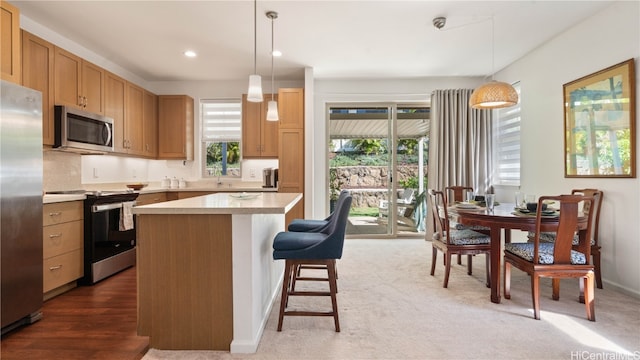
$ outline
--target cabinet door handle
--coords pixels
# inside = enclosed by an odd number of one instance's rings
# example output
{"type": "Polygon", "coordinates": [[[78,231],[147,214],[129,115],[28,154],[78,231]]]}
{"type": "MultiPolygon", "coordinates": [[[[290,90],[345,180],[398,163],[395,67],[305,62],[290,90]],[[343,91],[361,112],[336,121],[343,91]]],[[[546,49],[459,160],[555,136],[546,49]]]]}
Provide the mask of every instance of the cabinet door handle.
{"type": "Polygon", "coordinates": [[[78,104],[81,108],[83,105],[83,100],[82,96],[79,95],[78,98],[78,104]]]}
{"type": "Polygon", "coordinates": [[[57,233],[59,234],[51,234],[50,233],[49,238],[54,239],[52,238],[57,238],[62,236],[62,233],[57,233]]]}
{"type": "Polygon", "coordinates": [[[49,270],[52,271],[58,270],[62,268],[62,267],[61,263],[60,265],[49,267],[49,270]]]}
{"type": "Polygon", "coordinates": [[[49,216],[58,216],[62,214],[61,212],[51,212],[50,211],[49,216]]]}
{"type": "Polygon", "coordinates": [[[84,103],[83,107],[86,108],[88,103],[87,98],[88,97],[83,97],[83,105],[84,103]]]}

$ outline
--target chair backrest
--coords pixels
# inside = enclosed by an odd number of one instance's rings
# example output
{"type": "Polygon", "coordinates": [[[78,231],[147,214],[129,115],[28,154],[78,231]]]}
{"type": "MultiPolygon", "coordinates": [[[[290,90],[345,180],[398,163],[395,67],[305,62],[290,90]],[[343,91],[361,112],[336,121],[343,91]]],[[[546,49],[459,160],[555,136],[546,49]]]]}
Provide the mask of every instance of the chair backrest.
{"type": "Polygon", "coordinates": [[[463,186],[448,186],[450,187],[445,187],[445,196],[449,202],[450,201],[448,197],[452,192],[453,194],[453,202],[462,202],[466,199],[465,198],[466,191],[473,191],[473,187],[463,186]]]}
{"type": "Polygon", "coordinates": [[[321,232],[326,233],[336,220],[336,215],[341,205],[346,199],[350,194],[348,190],[342,190],[339,195],[334,210],[325,220],[328,221],[326,225],[309,231],[310,232],[321,232]]]}
{"type": "Polygon", "coordinates": [[[415,190],[416,189],[406,188],[408,189],[404,189],[403,192],[402,196],[399,200],[400,203],[406,204],[410,204],[412,201],[414,196],[415,190]]]}
{"type": "Polygon", "coordinates": [[[590,235],[595,245],[598,245],[599,221],[601,206],[603,198],[603,192],[597,189],[588,189],[573,189],[571,194],[581,194],[587,196],[591,196],[594,198],[593,211],[587,206],[583,208],[583,212],[593,217],[592,222],[592,232],[590,235]]]}
{"type": "MultiPolygon", "coordinates": [[[[538,201],[538,208],[541,209],[545,201],[553,200],[560,203],[558,223],[555,227],[556,237],[554,244],[554,264],[571,264],[571,255],[573,239],[578,226],[580,203],[583,202],[582,207],[593,208],[594,197],[572,194],[574,195],[545,196],[541,196],[538,201]]],[[[541,229],[543,215],[540,210],[536,216],[536,229],[534,239],[534,253],[533,262],[539,264],[539,248],[541,231],[549,232],[554,231],[549,229],[541,229]]],[[[587,239],[581,240],[579,247],[579,251],[583,253],[587,260],[590,259],[590,241],[587,239]]],[[[587,221],[586,234],[591,234],[592,221],[593,217],[583,213],[582,215],[587,217],[587,221]]]]}
{"type": "MultiPolygon", "coordinates": [[[[336,205],[340,203],[343,199],[345,196],[349,195],[349,192],[350,191],[342,189],[340,193],[338,198],[336,201],[336,205]]],[[[337,209],[337,207],[335,207],[333,212],[331,212],[329,216],[326,218],[325,219],[326,221],[330,221],[334,215],[335,213],[335,209],[337,209]]]]}
{"type": "Polygon", "coordinates": [[[322,232],[328,235],[324,240],[309,249],[310,258],[315,259],[340,259],[342,255],[347,223],[352,201],[352,196],[348,194],[346,195],[341,203],[336,205],[334,221],[330,222],[329,226],[325,227],[325,231],[322,232]]]}
{"type": "Polygon", "coordinates": [[[447,201],[444,192],[432,189],[428,189],[429,196],[428,201],[432,216],[434,225],[434,238],[444,241],[444,237],[449,233],[449,220],[447,206],[447,201]]]}

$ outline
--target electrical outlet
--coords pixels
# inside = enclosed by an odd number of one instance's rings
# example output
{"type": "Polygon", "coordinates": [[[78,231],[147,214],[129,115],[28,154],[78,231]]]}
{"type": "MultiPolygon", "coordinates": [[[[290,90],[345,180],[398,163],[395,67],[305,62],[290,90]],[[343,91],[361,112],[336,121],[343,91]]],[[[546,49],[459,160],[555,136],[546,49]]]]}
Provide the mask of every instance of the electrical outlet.
{"type": "Polygon", "coordinates": [[[97,178],[99,177],[98,174],[98,170],[97,168],[93,168],[93,178],[97,178]]]}
{"type": "Polygon", "coordinates": [[[132,172],[132,176],[134,179],[138,176],[137,175],[136,169],[133,169],[132,172]]]}
{"type": "Polygon", "coordinates": [[[254,168],[251,168],[250,171],[250,176],[251,178],[255,178],[256,176],[256,172],[254,168]]]}

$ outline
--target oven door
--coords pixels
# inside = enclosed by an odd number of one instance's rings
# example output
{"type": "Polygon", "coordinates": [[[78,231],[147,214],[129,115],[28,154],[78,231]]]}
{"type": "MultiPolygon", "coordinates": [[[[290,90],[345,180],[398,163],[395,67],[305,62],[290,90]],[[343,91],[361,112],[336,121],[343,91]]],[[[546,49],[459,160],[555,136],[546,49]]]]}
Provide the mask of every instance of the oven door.
{"type": "Polygon", "coordinates": [[[131,219],[134,225],[131,229],[125,230],[121,228],[121,215],[123,206],[122,202],[115,203],[94,205],[91,208],[91,232],[89,240],[92,250],[92,262],[97,262],[125,251],[134,248],[136,243],[135,222],[135,216],[131,219]]]}

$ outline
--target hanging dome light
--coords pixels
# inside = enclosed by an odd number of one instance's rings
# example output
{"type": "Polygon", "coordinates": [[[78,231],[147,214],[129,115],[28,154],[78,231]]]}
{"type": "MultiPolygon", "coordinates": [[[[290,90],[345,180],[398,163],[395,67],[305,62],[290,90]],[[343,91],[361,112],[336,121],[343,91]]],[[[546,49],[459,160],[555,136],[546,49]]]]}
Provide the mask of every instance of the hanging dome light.
{"type": "MultiPolygon", "coordinates": [[[[473,91],[469,100],[469,106],[476,109],[492,109],[508,107],[518,104],[518,94],[511,84],[510,84],[493,80],[480,86],[473,91]]],[[[494,19],[492,15],[491,21],[492,27],[492,77],[494,71],[495,53],[495,32],[494,19]]]]}
{"type": "Polygon", "coordinates": [[[515,89],[510,84],[493,80],[480,86],[474,90],[470,97],[469,104],[472,108],[481,109],[491,109],[509,107],[518,104],[518,95],[515,89]]]}

